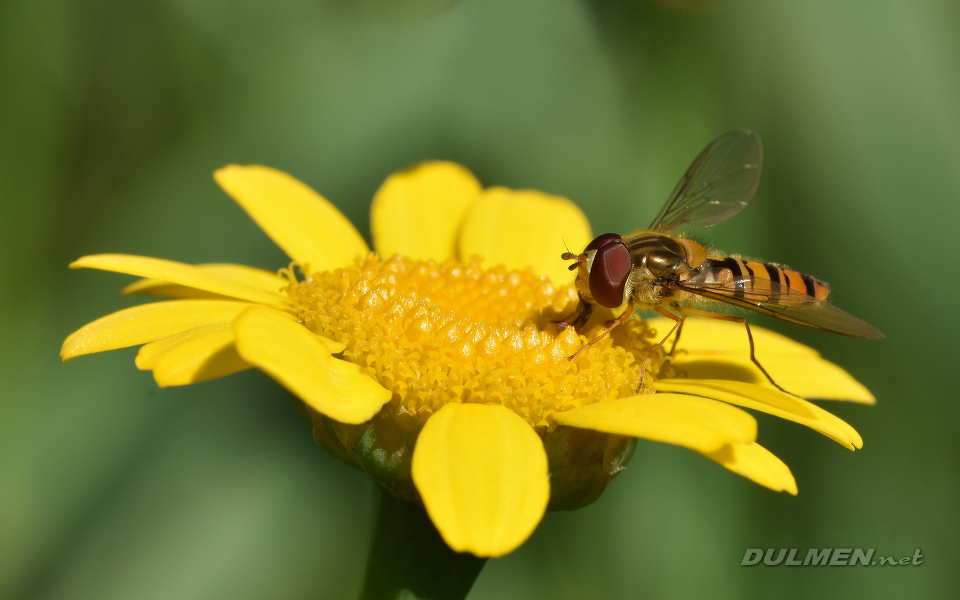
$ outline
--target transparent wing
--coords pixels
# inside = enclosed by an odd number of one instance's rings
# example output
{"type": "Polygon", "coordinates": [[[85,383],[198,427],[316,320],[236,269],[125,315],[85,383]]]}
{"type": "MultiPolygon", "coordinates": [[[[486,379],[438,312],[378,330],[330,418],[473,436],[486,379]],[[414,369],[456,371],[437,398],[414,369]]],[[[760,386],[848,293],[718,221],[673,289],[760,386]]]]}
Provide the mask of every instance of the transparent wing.
{"type": "Polygon", "coordinates": [[[738,277],[722,284],[672,282],[669,286],[707,299],[732,305],[794,323],[822,330],[849,336],[868,339],[880,339],[885,336],[879,329],[829,303],[795,291],[770,280],[747,277],[738,277]]]}
{"type": "Polygon", "coordinates": [[[759,184],[762,166],[763,149],[761,140],[755,132],[748,130],[739,130],[723,134],[708,145],[697,157],[681,179],[650,229],[663,232],[670,231],[681,225],[710,226],[726,220],[743,210],[752,198],[759,184]]]}

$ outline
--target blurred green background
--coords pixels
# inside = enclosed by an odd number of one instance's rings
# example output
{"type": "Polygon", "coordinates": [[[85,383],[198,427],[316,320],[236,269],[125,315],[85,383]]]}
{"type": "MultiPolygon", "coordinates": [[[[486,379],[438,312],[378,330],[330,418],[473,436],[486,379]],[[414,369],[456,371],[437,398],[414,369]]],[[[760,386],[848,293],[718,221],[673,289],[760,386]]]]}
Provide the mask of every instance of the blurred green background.
{"type": "Polygon", "coordinates": [[[287,259],[212,182],[211,170],[230,162],[266,164],[289,171],[329,197],[366,233],[369,201],[380,182],[395,169],[429,157],[459,160],[486,184],[531,187],[567,196],[583,207],[598,233],[647,226],[695,153],[722,131],[746,126],[759,131],[767,147],[763,181],[752,208],[708,234],[720,249],[787,263],[833,283],[835,303],[885,330],[887,340],[867,343],[756,319],[818,348],[876,392],[878,406],[828,405],[862,433],[866,446],[855,454],[800,426],[760,415],[760,440],[792,466],[800,496],[771,493],[683,449],[642,441],[629,468],[596,504],[577,512],[550,514],[523,548],[486,566],[471,598],[549,598],[954,597],[960,592],[960,395],[957,390],[960,279],[955,270],[960,212],[960,5],[955,1],[727,0],[698,13],[634,0],[442,1],[2,0],[0,10],[0,597],[30,599],[353,598],[359,590],[365,557],[372,484],[319,450],[282,389],[255,371],[184,388],[157,390],[150,374],[134,369],[132,348],[60,364],[57,354],[63,337],[96,317],[138,302],[115,294],[130,277],[65,268],[79,255],[102,252],[143,254],[190,262],[239,262],[276,270],[287,259]],[[919,567],[740,567],[746,547],[874,547],[881,555],[925,554],[919,567]]]}

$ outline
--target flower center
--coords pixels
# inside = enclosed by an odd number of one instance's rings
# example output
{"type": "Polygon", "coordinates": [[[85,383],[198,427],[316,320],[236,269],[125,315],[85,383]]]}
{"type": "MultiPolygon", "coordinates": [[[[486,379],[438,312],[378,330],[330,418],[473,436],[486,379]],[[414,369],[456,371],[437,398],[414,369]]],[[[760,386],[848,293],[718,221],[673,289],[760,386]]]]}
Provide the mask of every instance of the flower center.
{"type": "MultiPolygon", "coordinates": [[[[610,399],[633,395],[639,382],[640,366],[652,346],[655,332],[636,317],[614,331],[613,337],[599,341],[571,361],[567,358],[591,338],[577,334],[572,327],[560,331],[554,323],[576,309],[577,295],[571,285],[557,289],[545,278],[536,276],[532,270],[510,271],[503,267],[483,270],[478,263],[417,261],[397,256],[384,261],[372,254],[343,269],[313,274],[287,288],[301,323],[312,331],[347,345],[342,357],[365,368],[380,384],[394,392],[393,402],[397,412],[423,421],[448,402],[499,403],[517,413],[536,429],[553,430],[552,413],[610,399]]],[[[655,373],[661,359],[656,357],[647,375],[655,373]]]]}

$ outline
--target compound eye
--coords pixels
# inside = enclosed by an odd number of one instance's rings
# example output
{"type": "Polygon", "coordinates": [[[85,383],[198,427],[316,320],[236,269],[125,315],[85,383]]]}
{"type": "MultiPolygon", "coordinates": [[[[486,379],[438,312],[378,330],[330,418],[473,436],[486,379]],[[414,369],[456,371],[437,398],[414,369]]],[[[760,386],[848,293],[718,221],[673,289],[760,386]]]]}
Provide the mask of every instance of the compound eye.
{"type": "Polygon", "coordinates": [[[601,247],[614,242],[622,242],[622,238],[620,235],[613,233],[606,233],[597,237],[587,245],[583,252],[587,252],[593,250],[597,250],[601,247]]]}
{"type": "MultiPolygon", "coordinates": [[[[631,255],[619,236],[614,240],[610,240],[598,247],[590,269],[589,278],[590,293],[599,304],[608,308],[615,308],[622,305],[624,289],[632,267],[631,255]]],[[[599,236],[592,244],[606,236],[599,236]]]]}

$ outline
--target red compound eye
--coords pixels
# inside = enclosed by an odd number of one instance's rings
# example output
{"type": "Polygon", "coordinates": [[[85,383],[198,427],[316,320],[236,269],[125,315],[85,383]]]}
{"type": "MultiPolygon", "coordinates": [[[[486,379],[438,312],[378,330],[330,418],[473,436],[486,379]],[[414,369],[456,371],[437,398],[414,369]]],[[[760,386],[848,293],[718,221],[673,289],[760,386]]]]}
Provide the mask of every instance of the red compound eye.
{"type": "Polygon", "coordinates": [[[598,237],[587,246],[587,250],[596,249],[596,254],[593,260],[589,276],[590,293],[599,304],[608,308],[614,308],[622,305],[624,289],[632,267],[631,254],[618,234],[605,234],[598,237]]]}
{"type": "Polygon", "coordinates": [[[615,241],[622,242],[622,238],[620,235],[613,233],[607,233],[599,236],[589,243],[584,250],[584,252],[592,250],[596,250],[603,246],[615,241]]]}

